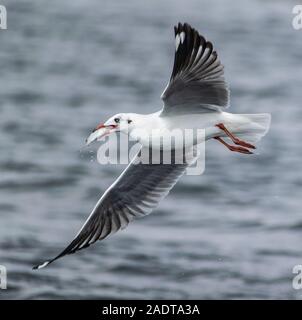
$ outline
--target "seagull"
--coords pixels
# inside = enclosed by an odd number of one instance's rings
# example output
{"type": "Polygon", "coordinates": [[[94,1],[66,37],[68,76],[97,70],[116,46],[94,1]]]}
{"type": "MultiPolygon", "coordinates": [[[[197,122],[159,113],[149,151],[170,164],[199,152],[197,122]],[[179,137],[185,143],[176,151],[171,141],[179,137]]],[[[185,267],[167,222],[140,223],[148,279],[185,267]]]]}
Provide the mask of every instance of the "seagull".
{"type": "MultiPolygon", "coordinates": [[[[250,155],[255,148],[255,143],[261,139],[269,130],[271,118],[270,114],[233,114],[225,111],[229,106],[229,99],[230,93],[224,77],[224,69],[212,44],[187,23],[179,23],[174,27],[175,39],[175,53],[173,70],[169,81],[161,97],[163,101],[163,106],[161,110],[150,114],[120,113],[113,116],[105,122],[98,125],[86,140],[87,145],[108,135],[117,132],[124,133],[141,144],[141,149],[118,178],[105,192],[95,206],[85,223],[68,246],[63,251],[53,258],[33,267],[33,269],[41,269],[58,259],[66,255],[72,254],[126,227],[132,220],[149,214],[168,193],[190,165],[197,159],[194,153],[181,163],[176,162],[176,156],[172,157],[171,163],[167,164],[161,162],[156,164],[148,163],[141,163],[139,159],[142,152],[150,149],[149,140],[151,134],[156,129],[159,134],[163,134],[165,130],[182,129],[204,129],[204,141],[214,139],[226,147],[229,151],[250,155]]],[[[153,147],[152,152],[166,152],[162,145],[153,147]]],[[[188,148],[195,148],[200,141],[194,140],[188,148]]]]}

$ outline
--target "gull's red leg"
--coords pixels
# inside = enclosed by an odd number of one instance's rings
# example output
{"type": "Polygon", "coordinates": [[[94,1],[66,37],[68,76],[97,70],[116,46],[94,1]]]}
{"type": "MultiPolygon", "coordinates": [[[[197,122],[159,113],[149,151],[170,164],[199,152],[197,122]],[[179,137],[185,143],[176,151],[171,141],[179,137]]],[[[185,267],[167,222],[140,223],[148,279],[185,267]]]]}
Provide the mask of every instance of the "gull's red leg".
{"type": "Polygon", "coordinates": [[[230,145],[221,138],[219,137],[214,137],[214,139],[218,140],[220,142],[224,145],[231,151],[237,152],[245,154],[252,154],[254,153],[249,150],[243,147],[239,147],[230,145]]]}
{"type": "Polygon", "coordinates": [[[221,123],[216,125],[218,128],[225,132],[228,137],[237,145],[239,145],[243,147],[254,149],[256,149],[257,148],[253,145],[242,140],[241,140],[235,136],[225,127],[223,123],[221,123]]]}

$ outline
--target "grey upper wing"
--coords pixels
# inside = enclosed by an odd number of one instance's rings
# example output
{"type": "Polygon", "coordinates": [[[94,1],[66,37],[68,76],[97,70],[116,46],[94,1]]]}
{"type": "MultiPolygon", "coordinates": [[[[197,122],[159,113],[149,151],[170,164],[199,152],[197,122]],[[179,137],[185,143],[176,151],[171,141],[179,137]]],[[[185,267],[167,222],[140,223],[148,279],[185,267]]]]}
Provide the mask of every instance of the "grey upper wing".
{"type": "Polygon", "coordinates": [[[171,164],[148,164],[140,163],[141,156],[141,152],[147,150],[143,148],[123,172],[120,176],[104,194],[99,201],[83,226],[70,244],[58,255],[54,258],[34,267],[34,269],[39,269],[68,254],[72,254],[79,250],[87,247],[98,240],[101,240],[127,226],[129,222],[136,218],[149,214],[155,208],[162,198],[166,196],[194,158],[193,152],[189,161],[179,164],[172,155],[171,164]]]}
{"type": "Polygon", "coordinates": [[[175,25],[175,43],[176,47],[173,71],[169,82],[161,97],[164,102],[164,107],[161,114],[163,116],[167,115],[193,113],[199,113],[208,112],[211,110],[217,111],[221,107],[227,107],[229,104],[229,90],[226,82],[224,78],[224,68],[219,59],[216,52],[213,49],[212,43],[208,41],[187,23],[183,25],[179,23],[177,27],[175,25]]]}

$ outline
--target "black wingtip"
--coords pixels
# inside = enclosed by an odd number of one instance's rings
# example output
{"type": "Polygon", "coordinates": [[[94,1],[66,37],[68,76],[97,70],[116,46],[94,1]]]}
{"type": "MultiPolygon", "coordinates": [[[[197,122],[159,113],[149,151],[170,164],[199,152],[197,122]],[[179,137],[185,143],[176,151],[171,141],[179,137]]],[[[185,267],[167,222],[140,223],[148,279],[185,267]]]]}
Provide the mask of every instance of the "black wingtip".
{"type": "Polygon", "coordinates": [[[46,261],[44,263],[36,265],[31,269],[33,270],[38,270],[44,268],[49,265],[52,261],[50,260],[46,261]]]}
{"type": "Polygon", "coordinates": [[[178,22],[178,24],[174,26],[174,29],[178,31],[183,31],[185,29],[193,29],[189,23],[185,22],[184,23],[178,22]]]}

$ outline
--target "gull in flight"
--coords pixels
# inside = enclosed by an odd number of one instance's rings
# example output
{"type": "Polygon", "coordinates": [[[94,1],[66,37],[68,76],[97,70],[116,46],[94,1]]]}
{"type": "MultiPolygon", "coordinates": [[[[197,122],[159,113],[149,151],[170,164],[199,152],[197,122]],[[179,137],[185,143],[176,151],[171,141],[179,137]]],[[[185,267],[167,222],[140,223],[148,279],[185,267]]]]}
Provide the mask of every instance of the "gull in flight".
{"type": "MultiPolygon", "coordinates": [[[[115,182],[107,189],[80,230],[68,246],[57,256],[34,267],[34,269],[41,269],[63,256],[74,253],[89,246],[98,240],[102,240],[108,236],[127,226],[132,220],[149,214],[168,193],[190,165],[197,159],[193,156],[182,163],[172,162],[168,165],[161,162],[156,164],[138,162],[142,150],[149,149],[149,137],[156,128],[159,135],[167,130],[180,129],[204,129],[204,140],[214,139],[233,152],[245,154],[252,154],[255,148],[254,143],[258,141],[268,132],[270,125],[270,114],[234,114],[226,112],[229,102],[229,90],[224,77],[224,69],[212,44],[187,23],[179,24],[173,28],[175,32],[175,53],[173,70],[169,82],[162,95],[163,107],[160,111],[150,114],[122,113],[114,115],[104,123],[98,125],[88,138],[86,144],[90,143],[114,132],[123,132],[140,143],[141,149],[115,182]],[[141,135],[142,129],[145,134],[141,135]]],[[[153,152],[172,152],[161,150],[162,146],[155,146],[153,152]]],[[[200,141],[194,141],[190,147],[194,148],[200,141]]]]}

